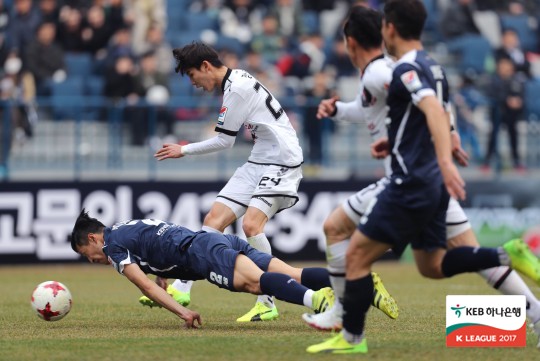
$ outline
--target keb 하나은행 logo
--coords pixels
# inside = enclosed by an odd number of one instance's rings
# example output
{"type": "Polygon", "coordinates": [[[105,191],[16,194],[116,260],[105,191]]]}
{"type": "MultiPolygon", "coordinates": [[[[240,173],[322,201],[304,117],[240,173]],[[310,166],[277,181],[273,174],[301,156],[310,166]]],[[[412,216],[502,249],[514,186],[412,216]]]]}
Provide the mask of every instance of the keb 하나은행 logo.
{"type": "Polygon", "coordinates": [[[525,296],[519,295],[447,295],[446,300],[446,346],[451,347],[526,347],[526,303],[525,296]]]}

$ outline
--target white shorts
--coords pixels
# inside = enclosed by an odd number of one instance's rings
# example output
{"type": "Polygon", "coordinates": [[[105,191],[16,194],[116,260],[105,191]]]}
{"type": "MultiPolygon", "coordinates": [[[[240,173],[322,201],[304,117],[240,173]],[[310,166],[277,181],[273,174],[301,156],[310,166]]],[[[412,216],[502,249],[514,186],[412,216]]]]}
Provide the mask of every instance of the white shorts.
{"type": "MultiPolygon", "coordinates": [[[[371,184],[355,194],[351,196],[342,203],[342,208],[354,224],[359,224],[360,220],[371,200],[379,194],[385,187],[389,183],[389,179],[385,177],[376,182],[371,184]]],[[[471,228],[471,226],[466,215],[461,206],[455,199],[451,198],[450,200],[446,216],[447,240],[456,236],[471,228]]]]}
{"type": "Polygon", "coordinates": [[[248,206],[258,208],[267,215],[269,219],[278,212],[291,207],[298,202],[298,196],[297,192],[302,176],[302,171],[301,167],[290,168],[274,165],[262,165],[247,162],[236,170],[233,175],[218,195],[216,201],[224,204],[232,210],[238,218],[244,215],[248,206]]]}

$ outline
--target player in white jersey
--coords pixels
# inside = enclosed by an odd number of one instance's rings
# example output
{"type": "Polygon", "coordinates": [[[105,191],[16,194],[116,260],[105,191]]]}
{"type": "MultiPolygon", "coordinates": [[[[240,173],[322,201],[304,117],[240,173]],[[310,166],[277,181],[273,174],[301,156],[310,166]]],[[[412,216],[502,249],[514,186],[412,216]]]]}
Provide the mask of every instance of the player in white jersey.
{"type": "MultiPolygon", "coordinates": [[[[177,62],[176,71],[188,75],[193,85],[209,92],[219,89],[223,92],[223,102],[219,113],[215,130],[218,135],[207,140],[182,146],[177,144],[166,144],[154,154],[158,160],[210,153],[230,148],[234,145],[236,137],[242,127],[247,128],[251,133],[254,145],[247,162],[238,169],[220,192],[211,209],[204,219],[203,230],[210,232],[222,232],[240,217],[244,216],[242,227],[251,246],[263,252],[271,254],[271,246],[263,231],[268,220],[278,212],[293,206],[298,200],[297,192],[302,176],[303,155],[296,133],[278,100],[255,78],[244,70],[226,68],[220,60],[216,51],[203,43],[195,42],[182,48],[174,49],[173,54],[177,62]]],[[[241,322],[272,320],[279,316],[271,296],[259,296],[254,308],[236,321],[241,322]]]]}
{"type": "MultiPolygon", "coordinates": [[[[392,60],[384,56],[381,46],[380,29],[372,27],[376,23],[368,20],[378,17],[373,11],[361,8],[353,8],[344,27],[344,32],[348,51],[351,61],[362,73],[359,92],[355,100],[347,103],[341,102],[334,98],[321,101],[318,111],[318,118],[332,116],[338,120],[353,122],[365,122],[374,143],[388,136],[385,121],[387,112],[386,107],[387,89],[392,77],[392,60]],[[369,34],[375,34],[376,41],[369,43],[369,34]]],[[[343,204],[334,210],[324,223],[324,230],[327,242],[327,258],[331,281],[337,299],[333,308],[323,313],[315,315],[306,314],[302,317],[310,326],[324,330],[336,330],[341,328],[342,306],[339,299],[343,297],[345,280],[345,257],[350,238],[371,200],[385,187],[386,177],[348,198],[343,204]]],[[[480,271],[480,275],[485,278],[490,285],[504,294],[518,294],[526,296],[528,306],[527,315],[536,326],[536,331],[540,333],[540,303],[517,273],[505,265],[480,271]]],[[[451,198],[446,216],[448,249],[460,246],[479,246],[478,242],[465,213],[457,201],[451,198]]],[[[460,164],[467,165],[467,155],[461,148],[457,132],[453,132],[453,155],[460,164]]],[[[442,278],[439,265],[419,263],[419,269],[422,275],[431,278],[442,278]]],[[[385,163],[386,175],[390,175],[389,163],[385,163]]],[[[392,300],[388,295],[384,300],[392,300]]],[[[376,294],[373,302],[377,302],[376,294]]]]}

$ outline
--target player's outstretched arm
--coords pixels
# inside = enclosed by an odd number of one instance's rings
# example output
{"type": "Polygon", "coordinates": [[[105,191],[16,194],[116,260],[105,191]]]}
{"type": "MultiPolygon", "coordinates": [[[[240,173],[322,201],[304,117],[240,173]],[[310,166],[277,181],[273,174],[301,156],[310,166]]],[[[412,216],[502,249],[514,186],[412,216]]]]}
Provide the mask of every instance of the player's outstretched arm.
{"type": "Polygon", "coordinates": [[[196,312],[188,309],[179,304],[162,288],[157,284],[149,279],[140,268],[137,264],[133,263],[125,266],[123,273],[126,277],[140,289],[143,294],[178,316],[184,320],[186,328],[197,328],[202,324],[200,315],[196,312]]]}
{"type": "Polygon", "coordinates": [[[440,119],[447,119],[445,111],[435,96],[426,96],[417,105],[420,110],[425,114],[427,122],[434,144],[438,162],[444,181],[446,187],[451,197],[460,200],[464,200],[466,195],[465,188],[465,183],[452,160],[451,143],[449,128],[450,126],[449,122],[441,122],[440,119]]]}

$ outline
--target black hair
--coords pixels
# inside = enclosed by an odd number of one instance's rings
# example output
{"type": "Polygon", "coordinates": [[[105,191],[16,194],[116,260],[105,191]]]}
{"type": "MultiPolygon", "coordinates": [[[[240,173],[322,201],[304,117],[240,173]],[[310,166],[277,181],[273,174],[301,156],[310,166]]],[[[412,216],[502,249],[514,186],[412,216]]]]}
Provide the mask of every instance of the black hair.
{"type": "Polygon", "coordinates": [[[76,221],[70,237],[71,242],[71,246],[74,251],[78,253],[78,249],[80,246],[84,246],[88,244],[88,233],[101,233],[106,226],[96,219],[89,216],[87,211],[83,208],[76,221]]]}
{"type": "Polygon", "coordinates": [[[382,14],[375,10],[361,6],[354,6],[350,11],[343,27],[343,32],[346,37],[351,37],[355,39],[361,47],[365,49],[380,48],[382,43],[381,27],[382,25],[382,14]]]}
{"type": "Polygon", "coordinates": [[[200,69],[202,62],[207,61],[215,67],[220,67],[224,65],[219,58],[218,53],[211,47],[203,43],[194,41],[194,42],[181,48],[177,48],[173,49],[173,55],[177,64],[175,68],[176,73],[180,72],[183,76],[187,71],[188,69],[193,68],[200,69]]]}
{"type": "Polygon", "coordinates": [[[424,5],[421,0],[388,0],[384,7],[384,12],[385,22],[393,24],[401,38],[408,40],[420,40],[423,28],[427,17],[427,13],[424,5]]]}

